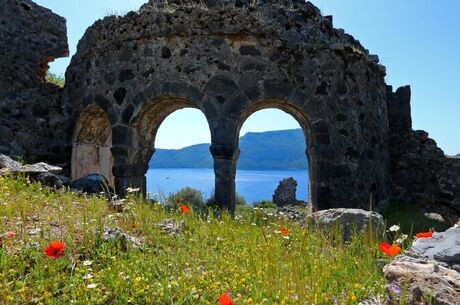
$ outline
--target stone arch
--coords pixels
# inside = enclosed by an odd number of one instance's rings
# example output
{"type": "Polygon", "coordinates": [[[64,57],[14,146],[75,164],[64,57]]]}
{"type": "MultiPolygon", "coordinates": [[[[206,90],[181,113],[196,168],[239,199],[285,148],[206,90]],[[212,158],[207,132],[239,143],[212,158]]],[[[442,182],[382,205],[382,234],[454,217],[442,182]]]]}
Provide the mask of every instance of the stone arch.
{"type": "Polygon", "coordinates": [[[266,99],[264,100],[260,100],[251,104],[245,108],[238,120],[235,131],[236,147],[239,147],[239,142],[240,130],[247,119],[253,114],[258,111],[266,109],[277,109],[285,112],[298,122],[304,134],[305,141],[307,148],[305,152],[308,163],[308,180],[309,184],[308,189],[308,196],[309,208],[316,210],[317,208],[317,202],[316,197],[317,193],[316,188],[317,180],[317,176],[315,171],[316,167],[315,163],[317,158],[314,149],[314,145],[312,131],[309,119],[305,113],[299,106],[291,102],[279,99],[266,99]]]}
{"type": "Polygon", "coordinates": [[[191,108],[200,110],[206,118],[206,112],[202,110],[198,103],[190,98],[182,96],[162,94],[141,104],[134,112],[128,124],[114,126],[114,130],[125,130],[119,134],[127,135],[130,139],[129,143],[114,143],[112,150],[114,153],[114,171],[117,193],[123,193],[127,187],[141,187],[145,193],[146,188],[146,180],[145,175],[148,169],[148,164],[155,152],[155,141],[158,129],[165,119],[171,114],[178,110],[186,108],[191,108]]]}
{"type": "Polygon", "coordinates": [[[91,104],[82,111],[75,127],[72,145],[72,178],[77,179],[93,173],[101,174],[108,179],[110,185],[113,186],[114,181],[112,171],[113,159],[111,151],[112,143],[112,128],[108,117],[106,113],[102,108],[95,104],[91,104]]]}

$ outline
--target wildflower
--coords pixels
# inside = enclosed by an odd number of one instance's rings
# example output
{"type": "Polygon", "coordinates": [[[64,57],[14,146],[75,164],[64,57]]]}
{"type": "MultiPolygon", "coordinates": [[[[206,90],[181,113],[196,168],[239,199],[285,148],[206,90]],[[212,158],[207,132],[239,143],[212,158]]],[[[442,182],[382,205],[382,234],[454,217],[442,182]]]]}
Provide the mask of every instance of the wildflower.
{"type": "Polygon", "coordinates": [[[140,188],[133,188],[129,187],[125,190],[129,193],[133,193],[141,191],[140,190],[140,188]]]}
{"type": "Polygon", "coordinates": [[[388,288],[391,291],[397,295],[400,295],[401,293],[401,291],[398,285],[394,283],[393,283],[389,285],[388,288]]]}
{"type": "Polygon", "coordinates": [[[390,227],[389,230],[389,231],[394,232],[395,232],[399,231],[400,227],[398,225],[394,225],[390,227]]]}
{"type": "Polygon", "coordinates": [[[83,261],[82,265],[85,266],[91,266],[92,265],[92,261],[88,260],[84,260],[86,261],[83,261]]]}
{"type": "Polygon", "coordinates": [[[95,277],[91,274],[87,274],[82,277],[85,281],[86,280],[93,279],[95,277]]]}
{"type": "Polygon", "coordinates": [[[97,287],[97,284],[93,283],[89,284],[86,286],[88,289],[93,289],[97,287]]]}
{"type": "Polygon", "coordinates": [[[285,228],[281,228],[280,231],[281,234],[286,234],[290,231],[289,230],[285,228]]]}
{"type": "Polygon", "coordinates": [[[10,238],[14,238],[17,234],[17,233],[13,231],[9,231],[5,233],[6,236],[10,238]]]}
{"type": "Polygon", "coordinates": [[[430,238],[434,235],[433,234],[432,232],[419,232],[421,233],[417,233],[416,236],[418,238],[430,238]]]}
{"type": "Polygon", "coordinates": [[[58,258],[61,256],[63,251],[65,247],[65,245],[63,242],[59,241],[54,241],[50,243],[45,250],[45,255],[49,257],[58,258]]]}
{"type": "Polygon", "coordinates": [[[180,207],[180,211],[185,214],[189,213],[190,211],[190,209],[185,205],[181,205],[180,207]]]}
{"type": "Polygon", "coordinates": [[[400,248],[399,246],[395,245],[391,245],[385,242],[382,242],[378,245],[380,250],[385,254],[392,257],[399,253],[401,249],[400,248]]]}
{"type": "Polygon", "coordinates": [[[409,235],[403,234],[396,240],[396,243],[400,244],[405,240],[409,237],[407,236],[409,235]]]}
{"type": "Polygon", "coordinates": [[[224,294],[220,295],[218,299],[219,305],[234,305],[233,301],[227,293],[222,293],[224,294]]]}

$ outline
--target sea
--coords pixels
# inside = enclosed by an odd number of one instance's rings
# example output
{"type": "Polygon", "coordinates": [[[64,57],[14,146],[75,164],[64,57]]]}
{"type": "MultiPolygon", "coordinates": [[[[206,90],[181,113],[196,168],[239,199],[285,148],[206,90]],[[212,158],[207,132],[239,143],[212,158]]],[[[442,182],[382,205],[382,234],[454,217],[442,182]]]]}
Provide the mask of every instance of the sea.
{"type": "MultiPolygon", "coordinates": [[[[308,197],[308,174],[306,169],[300,170],[242,170],[238,169],[236,177],[236,192],[244,197],[248,204],[264,200],[272,201],[272,196],[281,179],[292,177],[297,181],[297,199],[305,201],[308,197]]],[[[147,182],[147,192],[150,193],[150,197],[156,199],[160,196],[167,197],[168,195],[186,187],[191,187],[200,190],[203,194],[208,199],[214,188],[214,170],[202,168],[197,169],[181,168],[150,168],[146,174],[147,182]]]]}

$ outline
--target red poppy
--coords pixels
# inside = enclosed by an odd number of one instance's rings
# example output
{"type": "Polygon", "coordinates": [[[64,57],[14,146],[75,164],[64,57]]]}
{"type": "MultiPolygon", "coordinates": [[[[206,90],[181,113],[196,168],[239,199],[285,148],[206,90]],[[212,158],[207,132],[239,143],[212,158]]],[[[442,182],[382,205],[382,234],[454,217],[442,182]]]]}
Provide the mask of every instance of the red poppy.
{"type": "Polygon", "coordinates": [[[65,244],[62,242],[58,241],[54,241],[50,243],[45,250],[45,255],[49,257],[58,258],[61,256],[63,251],[65,247],[65,244]]]}
{"type": "Polygon", "coordinates": [[[14,238],[17,234],[17,233],[13,231],[10,231],[6,232],[6,235],[10,238],[14,238]]]}
{"type": "Polygon", "coordinates": [[[419,232],[421,233],[417,233],[416,236],[418,238],[430,238],[434,235],[433,234],[432,232],[419,232]]]}
{"type": "Polygon", "coordinates": [[[190,209],[185,205],[181,205],[180,207],[180,211],[185,214],[190,212],[190,209]]]}
{"type": "Polygon", "coordinates": [[[280,231],[281,234],[286,234],[290,231],[286,228],[281,228],[280,231]]]}
{"type": "Polygon", "coordinates": [[[399,246],[395,245],[391,245],[385,242],[382,242],[378,245],[380,250],[385,254],[392,257],[399,253],[401,250],[399,246]]]}
{"type": "Polygon", "coordinates": [[[224,294],[220,295],[218,299],[219,305],[234,305],[234,304],[231,298],[227,293],[222,293],[224,294]]]}

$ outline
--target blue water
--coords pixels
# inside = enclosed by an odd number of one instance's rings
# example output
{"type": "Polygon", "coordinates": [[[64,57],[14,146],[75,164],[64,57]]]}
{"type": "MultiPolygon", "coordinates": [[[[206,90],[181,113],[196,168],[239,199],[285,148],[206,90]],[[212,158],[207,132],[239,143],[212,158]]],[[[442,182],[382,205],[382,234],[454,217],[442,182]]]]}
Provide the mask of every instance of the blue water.
{"type": "MultiPolygon", "coordinates": [[[[237,170],[236,185],[236,191],[246,199],[247,203],[251,203],[262,200],[271,200],[274,191],[278,185],[279,181],[285,178],[292,177],[298,182],[297,191],[297,199],[307,200],[308,184],[307,170],[237,170]]],[[[150,169],[147,173],[147,191],[152,194],[162,194],[166,196],[188,186],[199,190],[204,193],[205,198],[208,198],[214,187],[214,173],[213,169],[187,169],[182,168],[178,169],[150,169]]]]}

